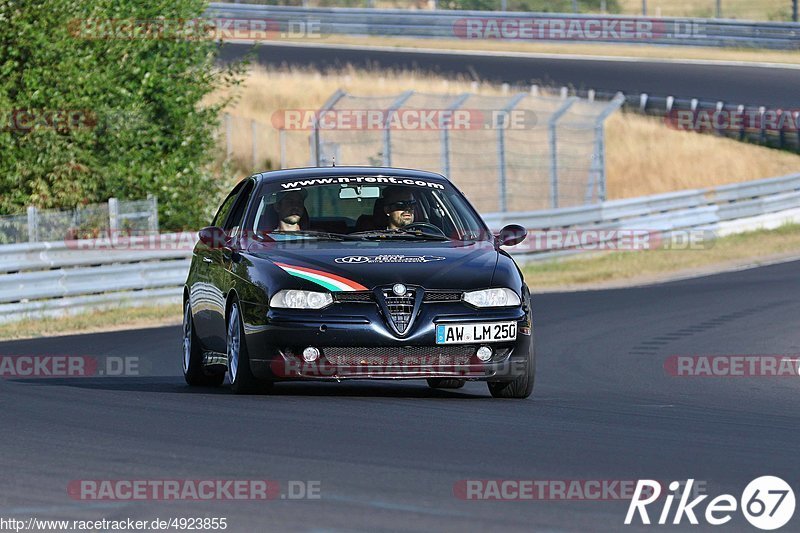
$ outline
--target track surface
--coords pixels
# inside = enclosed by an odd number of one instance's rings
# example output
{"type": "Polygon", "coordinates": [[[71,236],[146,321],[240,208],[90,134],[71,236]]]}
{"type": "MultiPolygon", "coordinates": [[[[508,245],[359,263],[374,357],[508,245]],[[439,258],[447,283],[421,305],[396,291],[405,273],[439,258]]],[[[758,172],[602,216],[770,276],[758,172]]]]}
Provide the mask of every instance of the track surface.
{"type": "Polygon", "coordinates": [[[714,101],[720,100],[736,104],[761,105],[773,108],[795,108],[799,105],[797,88],[800,84],[800,69],[687,64],[647,61],[628,62],[595,60],[484,56],[418,52],[333,48],[319,48],[278,45],[262,45],[254,50],[253,45],[226,43],[220,56],[226,61],[240,58],[253,51],[257,62],[264,65],[326,68],[343,66],[349,64],[362,68],[415,69],[434,72],[449,76],[460,75],[467,77],[516,84],[540,83],[548,85],[569,85],[581,89],[592,89],[606,91],[622,91],[628,94],[644,93],[714,101]]]}
{"type": "MultiPolygon", "coordinates": [[[[231,531],[277,530],[328,531],[463,530],[612,531],[623,530],[626,502],[542,501],[505,502],[463,501],[453,497],[453,483],[465,479],[705,479],[709,494],[740,493],[748,481],[764,474],[778,475],[800,490],[798,380],[790,377],[724,379],[667,377],[662,365],[670,354],[800,354],[800,275],[800,263],[788,263],[747,271],[636,289],[537,295],[534,316],[538,345],[538,381],[534,398],[524,401],[491,400],[483,383],[471,383],[457,392],[434,392],[421,383],[279,384],[271,396],[235,397],[225,389],[190,389],[180,377],[180,328],[174,327],[0,343],[0,354],[70,354],[139,357],[142,377],[0,380],[0,424],[6,433],[0,441],[0,517],[144,518],[189,516],[227,516],[231,531]],[[251,502],[83,502],[70,499],[65,491],[70,479],[230,479],[320,480],[322,500],[251,502]]],[[[739,513],[724,530],[754,531],[739,513]]],[[[800,515],[785,530],[798,530],[800,515]]]]}

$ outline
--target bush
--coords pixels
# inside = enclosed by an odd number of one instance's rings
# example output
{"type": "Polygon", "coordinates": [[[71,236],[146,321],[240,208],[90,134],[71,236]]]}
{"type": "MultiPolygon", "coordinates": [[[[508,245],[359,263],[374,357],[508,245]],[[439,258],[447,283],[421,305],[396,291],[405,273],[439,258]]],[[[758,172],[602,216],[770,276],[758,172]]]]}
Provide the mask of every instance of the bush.
{"type": "Polygon", "coordinates": [[[179,35],[143,38],[140,34],[126,38],[112,35],[106,22],[114,18],[117,29],[121,20],[197,19],[207,7],[202,0],[150,0],[144,3],[121,0],[0,0],[0,110],[4,126],[0,126],[0,213],[22,212],[27,204],[45,208],[72,208],[80,204],[101,202],[112,196],[122,199],[142,199],[150,192],[158,197],[163,229],[196,228],[207,222],[209,206],[219,200],[218,188],[210,170],[214,155],[219,106],[200,108],[200,101],[218,86],[237,82],[237,70],[220,71],[215,68],[217,45],[211,40],[188,40],[179,35]],[[20,128],[20,118],[27,112],[38,119],[33,129],[20,128]]]}

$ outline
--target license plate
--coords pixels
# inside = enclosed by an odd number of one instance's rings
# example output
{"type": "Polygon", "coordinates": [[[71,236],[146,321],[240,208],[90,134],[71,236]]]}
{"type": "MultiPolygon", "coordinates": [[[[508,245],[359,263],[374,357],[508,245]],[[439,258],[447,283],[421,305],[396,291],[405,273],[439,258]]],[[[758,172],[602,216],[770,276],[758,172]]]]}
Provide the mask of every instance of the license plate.
{"type": "Polygon", "coordinates": [[[503,322],[498,323],[456,324],[452,325],[442,324],[436,326],[436,344],[455,344],[501,342],[504,341],[515,340],[517,335],[517,322],[503,322]]]}

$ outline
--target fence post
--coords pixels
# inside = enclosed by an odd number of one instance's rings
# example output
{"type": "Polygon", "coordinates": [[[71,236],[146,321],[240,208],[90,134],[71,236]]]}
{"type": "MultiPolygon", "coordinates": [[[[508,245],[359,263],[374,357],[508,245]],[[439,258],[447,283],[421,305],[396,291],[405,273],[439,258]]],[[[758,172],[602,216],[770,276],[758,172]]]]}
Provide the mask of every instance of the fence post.
{"type": "Polygon", "coordinates": [[[578,99],[577,97],[570,97],[552,114],[548,122],[548,129],[551,161],[550,162],[551,208],[558,208],[558,156],[556,128],[558,121],[578,99]]]}
{"type": "Polygon", "coordinates": [[[606,199],[606,175],[605,152],[605,137],[604,122],[611,114],[619,109],[625,102],[625,97],[622,93],[618,93],[596,118],[595,127],[595,146],[594,153],[592,157],[592,166],[587,184],[585,199],[586,204],[590,203],[595,183],[597,183],[598,201],[603,203],[606,199]]]}
{"type": "Polygon", "coordinates": [[[38,209],[34,206],[27,206],[27,217],[28,239],[29,242],[38,242],[38,209]]]}
{"type": "Polygon", "coordinates": [[[152,233],[157,233],[159,229],[158,208],[158,200],[156,196],[150,193],[146,196],[151,203],[150,209],[151,209],[150,215],[148,218],[148,230],[152,233]]]}
{"type": "MultiPolygon", "coordinates": [[[[388,124],[391,122],[391,115],[397,111],[403,103],[409,99],[414,93],[414,91],[406,91],[399,96],[386,111],[386,119],[385,123],[388,124]]],[[[387,167],[391,167],[391,142],[390,127],[384,127],[383,158],[383,166],[387,167]]]]}
{"type": "Polygon", "coordinates": [[[519,93],[512,97],[502,110],[501,117],[503,121],[502,125],[496,123],[492,125],[497,128],[497,151],[498,163],[499,185],[499,211],[504,213],[507,209],[507,183],[505,150],[505,130],[510,122],[508,115],[513,109],[527,94],[525,93],[519,93]]]}
{"type": "MultiPolygon", "coordinates": [[[[440,145],[442,170],[443,176],[450,177],[450,157],[449,126],[453,125],[452,115],[450,115],[450,121],[447,127],[441,128],[440,139],[440,145]]],[[[470,95],[469,93],[465,93],[458,96],[455,101],[453,101],[447,109],[451,113],[460,107],[466,99],[468,99],[470,95]]]]}
{"type": "Polygon", "coordinates": [[[286,129],[280,129],[279,132],[280,157],[280,169],[288,168],[286,166],[286,129]]]}
{"type": "Polygon", "coordinates": [[[253,172],[259,171],[258,170],[258,123],[254,119],[251,119],[251,133],[252,164],[253,172]]]}
{"type": "Polygon", "coordinates": [[[316,167],[319,167],[321,162],[320,149],[321,140],[320,137],[320,119],[321,115],[332,108],[346,93],[340,88],[323,104],[314,120],[314,127],[312,143],[312,149],[314,152],[312,159],[316,167]]]}
{"type": "Polygon", "coordinates": [[[228,161],[231,157],[233,152],[232,143],[232,118],[229,113],[225,113],[224,118],[225,127],[226,143],[226,158],[228,161]]]}
{"type": "Polygon", "coordinates": [[[115,198],[109,198],[108,202],[109,224],[109,232],[111,236],[115,236],[118,230],[119,220],[119,211],[118,200],[115,198]]]}

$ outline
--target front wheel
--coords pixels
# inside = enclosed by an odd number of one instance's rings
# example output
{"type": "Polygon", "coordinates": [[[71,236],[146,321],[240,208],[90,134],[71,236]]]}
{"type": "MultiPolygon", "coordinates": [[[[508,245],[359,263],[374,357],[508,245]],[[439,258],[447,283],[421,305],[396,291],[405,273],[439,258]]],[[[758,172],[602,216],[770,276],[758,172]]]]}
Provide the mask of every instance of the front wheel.
{"type": "Polygon", "coordinates": [[[250,367],[249,356],[243,332],[241,313],[238,302],[233,302],[228,314],[227,333],[227,371],[232,391],[237,394],[250,394],[267,385],[259,381],[253,374],[250,367]]]}
{"type": "Polygon", "coordinates": [[[188,298],[184,305],[183,330],[183,372],[186,383],[192,386],[217,386],[221,385],[224,379],[224,374],[214,374],[210,375],[206,374],[203,365],[203,354],[199,341],[195,332],[190,304],[188,298]]]}
{"type": "Polygon", "coordinates": [[[495,398],[524,399],[529,397],[533,392],[535,377],[535,352],[533,339],[531,339],[530,347],[526,358],[523,363],[525,368],[523,373],[511,381],[488,382],[489,393],[495,398]]]}

